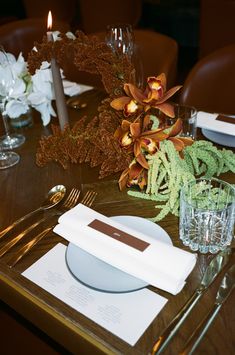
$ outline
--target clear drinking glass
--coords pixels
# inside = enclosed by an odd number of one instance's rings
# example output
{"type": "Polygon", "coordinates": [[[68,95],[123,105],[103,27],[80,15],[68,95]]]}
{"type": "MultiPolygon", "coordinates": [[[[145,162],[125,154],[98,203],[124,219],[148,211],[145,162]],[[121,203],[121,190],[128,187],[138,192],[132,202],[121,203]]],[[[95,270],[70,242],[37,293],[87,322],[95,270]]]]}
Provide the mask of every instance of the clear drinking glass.
{"type": "Polygon", "coordinates": [[[172,118],[161,112],[159,112],[159,115],[164,122],[166,126],[170,126],[174,124],[176,120],[176,119],[181,118],[182,122],[182,130],[178,136],[191,138],[195,140],[196,139],[197,121],[197,111],[194,107],[180,104],[173,104],[174,108],[175,116],[176,117],[172,118]]]}
{"type": "Polygon", "coordinates": [[[114,24],[107,26],[106,35],[106,42],[112,49],[116,54],[120,56],[125,55],[127,56],[129,60],[132,64],[135,69],[135,72],[133,72],[131,80],[132,80],[132,83],[141,88],[143,84],[143,67],[141,58],[140,54],[140,50],[138,46],[135,42],[134,35],[131,24],[114,24]]]}
{"type": "Polygon", "coordinates": [[[115,24],[113,25],[109,25],[107,26],[106,37],[106,43],[111,47],[114,52],[120,55],[124,54],[128,56],[130,60],[133,53],[134,45],[134,38],[132,28],[133,27],[129,24],[115,24]]]}
{"type": "Polygon", "coordinates": [[[0,169],[5,169],[10,167],[13,166],[19,162],[20,158],[20,156],[16,153],[12,151],[3,151],[0,146],[0,169]]]}
{"type": "Polygon", "coordinates": [[[21,134],[10,134],[9,118],[5,111],[5,108],[8,101],[9,97],[14,89],[15,81],[12,73],[10,69],[10,64],[6,53],[4,49],[0,45],[1,66],[6,66],[6,70],[9,75],[0,78],[0,94],[1,92],[0,101],[0,110],[2,117],[5,131],[5,135],[0,138],[0,145],[2,149],[10,149],[18,147],[22,145],[25,141],[25,137],[21,134]]]}
{"type": "Polygon", "coordinates": [[[189,246],[190,249],[202,253],[210,253],[214,254],[230,245],[234,234],[235,208],[235,190],[233,186],[223,181],[213,178],[209,179],[203,178],[194,180],[181,189],[180,200],[180,238],[184,245],[189,246]]]}

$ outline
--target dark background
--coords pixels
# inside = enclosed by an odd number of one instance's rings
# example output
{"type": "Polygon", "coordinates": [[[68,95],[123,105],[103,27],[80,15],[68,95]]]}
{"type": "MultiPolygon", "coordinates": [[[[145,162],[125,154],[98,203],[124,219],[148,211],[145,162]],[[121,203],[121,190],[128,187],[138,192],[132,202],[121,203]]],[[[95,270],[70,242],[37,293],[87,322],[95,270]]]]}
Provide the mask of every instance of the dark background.
{"type": "MultiPolygon", "coordinates": [[[[189,70],[198,59],[199,24],[200,8],[200,0],[143,0],[142,13],[140,20],[137,27],[142,28],[148,28],[167,35],[175,39],[179,45],[178,82],[182,84],[189,70]]],[[[19,19],[26,18],[26,14],[22,0],[1,0],[0,24],[19,19]]],[[[74,13],[74,22],[79,29],[79,6],[78,4],[76,13],[74,13]]],[[[46,1],[44,0],[35,0],[38,1],[46,1]]]]}

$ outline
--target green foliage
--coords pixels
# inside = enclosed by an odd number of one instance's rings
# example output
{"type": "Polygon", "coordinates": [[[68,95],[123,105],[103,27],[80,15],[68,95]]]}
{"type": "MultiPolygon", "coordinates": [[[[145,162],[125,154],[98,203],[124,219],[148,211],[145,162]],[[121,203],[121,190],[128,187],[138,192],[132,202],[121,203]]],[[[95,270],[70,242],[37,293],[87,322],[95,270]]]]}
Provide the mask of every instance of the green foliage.
{"type": "Polygon", "coordinates": [[[177,216],[179,213],[179,197],[181,187],[196,179],[196,177],[203,176],[207,178],[214,176],[218,176],[222,173],[229,171],[235,172],[235,154],[230,150],[223,149],[219,150],[210,142],[202,140],[194,142],[192,145],[187,147],[183,150],[184,158],[175,150],[173,143],[169,140],[164,140],[160,145],[160,149],[153,155],[146,156],[150,167],[148,171],[148,180],[146,192],[138,192],[129,190],[128,194],[136,197],[155,201],[160,203],[154,207],[161,210],[152,220],[156,222],[164,218],[169,212],[177,216]]]}

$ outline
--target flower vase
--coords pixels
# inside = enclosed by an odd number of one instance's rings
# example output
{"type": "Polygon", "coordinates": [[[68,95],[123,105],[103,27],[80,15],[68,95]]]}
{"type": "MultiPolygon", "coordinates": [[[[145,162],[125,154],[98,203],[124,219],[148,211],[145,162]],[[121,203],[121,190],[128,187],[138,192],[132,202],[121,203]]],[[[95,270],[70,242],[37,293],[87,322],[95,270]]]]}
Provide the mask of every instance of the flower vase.
{"type": "Polygon", "coordinates": [[[10,121],[10,125],[14,128],[23,128],[32,126],[33,122],[32,115],[32,111],[30,107],[27,112],[24,114],[23,114],[16,118],[11,118],[10,121]]]}

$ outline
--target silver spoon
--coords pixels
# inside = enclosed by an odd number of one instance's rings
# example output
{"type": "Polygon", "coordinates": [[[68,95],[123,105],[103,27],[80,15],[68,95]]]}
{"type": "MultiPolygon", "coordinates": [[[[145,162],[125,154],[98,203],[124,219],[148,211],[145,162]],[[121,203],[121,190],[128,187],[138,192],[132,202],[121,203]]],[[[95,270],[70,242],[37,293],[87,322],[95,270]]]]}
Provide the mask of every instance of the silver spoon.
{"type": "Polygon", "coordinates": [[[62,200],[65,195],[66,191],[66,189],[64,185],[56,185],[48,192],[43,202],[40,207],[36,209],[22,217],[17,220],[0,232],[0,238],[2,238],[5,234],[11,230],[17,225],[26,219],[38,212],[46,210],[51,208],[55,206],[62,200]]]}
{"type": "Polygon", "coordinates": [[[82,102],[81,99],[82,98],[77,97],[79,98],[73,98],[73,97],[69,99],[68,98],[67,102],[66,102],[69,107],[76,109],[81,109],[86,107],[87,105],[87,103],[86,102],[82,102]]]}

